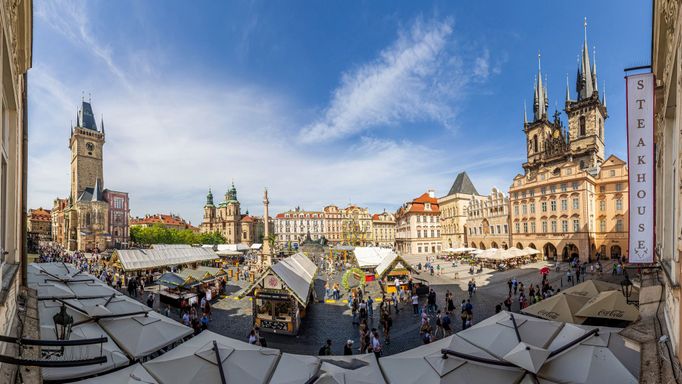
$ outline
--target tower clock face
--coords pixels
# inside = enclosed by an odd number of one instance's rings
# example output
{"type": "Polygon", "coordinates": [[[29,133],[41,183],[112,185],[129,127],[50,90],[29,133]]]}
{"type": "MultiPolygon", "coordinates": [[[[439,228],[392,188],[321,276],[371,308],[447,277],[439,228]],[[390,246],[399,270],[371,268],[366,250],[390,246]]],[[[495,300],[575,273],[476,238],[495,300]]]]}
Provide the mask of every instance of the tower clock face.
{"type": "Polygon", "coordinates": [[[86,149],[89,151],[93,151],[94,149],[94,144],[90,142],[86,143],[86,149]]]}

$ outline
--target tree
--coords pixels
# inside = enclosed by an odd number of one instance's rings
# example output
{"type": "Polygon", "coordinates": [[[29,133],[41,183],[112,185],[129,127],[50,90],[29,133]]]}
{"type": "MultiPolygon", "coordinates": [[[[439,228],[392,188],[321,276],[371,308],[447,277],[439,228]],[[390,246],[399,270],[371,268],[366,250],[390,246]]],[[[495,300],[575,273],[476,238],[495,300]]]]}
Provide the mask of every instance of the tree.
{"type": "Polygon", "coordinates": [[[131,240],[136,243],[144,245],[161,244],[221,244],[225,242],[225,238],[218,232],[208,233],[196,233],[189,229],[177,229],[167,228],[159,224],[148,227],[133,226],[130,230],[131,240]]]}

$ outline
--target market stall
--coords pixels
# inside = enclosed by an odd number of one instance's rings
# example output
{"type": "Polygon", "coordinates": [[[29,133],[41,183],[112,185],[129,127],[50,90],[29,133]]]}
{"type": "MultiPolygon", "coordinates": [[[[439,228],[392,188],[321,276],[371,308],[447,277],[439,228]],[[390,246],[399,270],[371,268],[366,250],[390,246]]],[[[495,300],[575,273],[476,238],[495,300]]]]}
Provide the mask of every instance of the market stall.
{"type": "Polygon", "coordinates": [[[269,268],[263,274],[241,293],[239,297],[249,296],[253,297],[252,305],[253,321],[254,325],[260,327],[261,331],[294,335],[298,333],[301,321],[305,315],[306,309],[314,292],[313,288],[314,278],[317,272],[317,266],[306,256],[302,253],[298,253],[283,259],[269,268]]]}
{"type": "Polygon", "coordinates": [[[359,269],[364,272],[365,282],[370,282],[375,280],[376,276],[376,268],[387,257],[397,256],[393,250],[388,248],[374,247],[356,247],[353,252],[355,259],[355,263],[359,269]]]}
{"type": "Polygon", "coordinates": [[[111,261],[113,266],[127,273],[132,272],[138,272],[164,269],[173,266],[195,264],[213,261],[219,259],[218,255],[210,249],[202,247],[194,247],[187,245],[156,245],[151,249],[137,249],[117,250],[113,253],[111,261]]]}
{"type": "Polygon", "coordinates": [[[397,291],[397,286],[399,286],[401,290],[407,291],[411,272],[415,272],[411,265],[405,261],[402,257],[393,252],[392,253],[383,258],[379,265],[375,269],[376,276],[379,280],[383,290],[389,294],[397,291]],[[395,284],[396,279],[399,283],[399,285],[395,284]]]}

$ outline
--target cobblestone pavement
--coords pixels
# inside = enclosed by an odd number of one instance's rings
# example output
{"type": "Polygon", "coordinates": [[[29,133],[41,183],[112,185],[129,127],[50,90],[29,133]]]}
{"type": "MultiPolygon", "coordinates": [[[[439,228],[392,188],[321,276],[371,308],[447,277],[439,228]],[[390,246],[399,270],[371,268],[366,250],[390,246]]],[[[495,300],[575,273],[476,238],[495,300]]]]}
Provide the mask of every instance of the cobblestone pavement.
{"type": "MultiPolygon", "coordinates": [[[[522,268],[498,272],[486,269],[483,273],[471,276],[468,272],[468,266],[458,268],[459,278],[454,278],[455,271],[449,262],[439,261],[450,266],[442,276],[435,276],[422,272],[418,277],[427,280],[436,292],[438,306],[443,307],[446,289],[453,292],[457,309],[452,317],[453,332],[461,331],[461,322],[458,315],[460,302],[468,297],[467,284],[472,277],[476,280],[477,290],[471,299],[474,309],[474,323],[482,320],[494,314],[495,306],[503,301],[508,291],[507,280],[514,277],[525,285],[541,283],[540,267],[549,266],[551,270],[548,278],[554,289],[566,286],[566,264],[562,264],[560,273],[555,271],[553,262],[540,262],[523,266],[522,268]]],[[[315,355],[327,338],[332,340],[332,350],[334,354],[341,354],[345,340],[350,339],[355,341],[355,347],[359,347],[359,338],[357,326],[352,325],[352,316],[344,297],[337,303],[325,303],[323,299],[326,275],[317,277],[315,284],[317,300],[309,306],[307,315],[303,320],[299,335],[293,336],[265,334],[269,347],[278,348],[285,352],[315,355]]],[[[213,303],[213,319],[209,326],[209,330],[240,340],[246,340],[252,325],[251,314],[251,302],[249,298],[235,300],[237,292],[245,287],[247,283],[231,281],[229,286],[230,294],[213,303]]],[[[394,354],[420,345],[419,328],[419,317],[413,313],[411,304],[400,304],[398,315],[392,309],[393,325],[390,344],[384,345],[384,354],[394,354]]],[[[616,282],[622,281],[622,276],[611,276],[610,272],[600,276],[587,274],[586,279],[592,278],[616,282]]],[[[370,322],[370,327],[375,327],[381,331],[378,320],[378,303],[375,303],[374,320],[370,322]]],[[[377,283],[372,283],[368,288],[373,297],[381,297],[377,283]]],[[[416,264],[425,261],[409,256],[407,262],[416,264]]],[[[515,300],[511,310],[519,312],[518,301],[515,300]]],[[[611,262],[603,262],[605,272],[610,270],[611,262]]],[[[179,313],[173,312],[170,316],[179,319],[179,313]]],[[[332,280],[337,281],[341,276],[337,274],[332,280]]],[[[426,300],[423,296],[421,300],[422,305],[426,300]]]]}

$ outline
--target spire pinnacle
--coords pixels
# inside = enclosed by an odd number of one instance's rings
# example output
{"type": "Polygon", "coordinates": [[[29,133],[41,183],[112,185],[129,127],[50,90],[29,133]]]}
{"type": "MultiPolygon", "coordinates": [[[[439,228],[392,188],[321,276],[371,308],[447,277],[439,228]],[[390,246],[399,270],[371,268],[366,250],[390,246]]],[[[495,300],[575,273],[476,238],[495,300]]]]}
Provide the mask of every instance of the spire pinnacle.
{"type": "Polygon", "coordinates": [[[593,68],[592,68],[594,84],[594,90],[597,91],[598,91],[597,69],[596,60],[596,46],[593,46],[593,68]]]}
{"type": "Polygon", "coordinates": [[[568,73],[566,73],[566,100],[567,102],[570,101],[570,91],[569,80],[568,73]]]}
{"type": "Polygon", "coordinates": [[[584,38],[585,44],[587,41],[587,19],[588,18],[584,17],[584,38]]]}
{"type": "Polygon", "coordinates": [[[606,106],[606,95],[605,80],[603,83],[603,94],[602,103],[605,108],[606,106]]]}
{"type": "Polygon", "coordinates": [[[528,123],[526,107],[526,101],[524,98],[524,125],[527,125],[528,123]]]}

